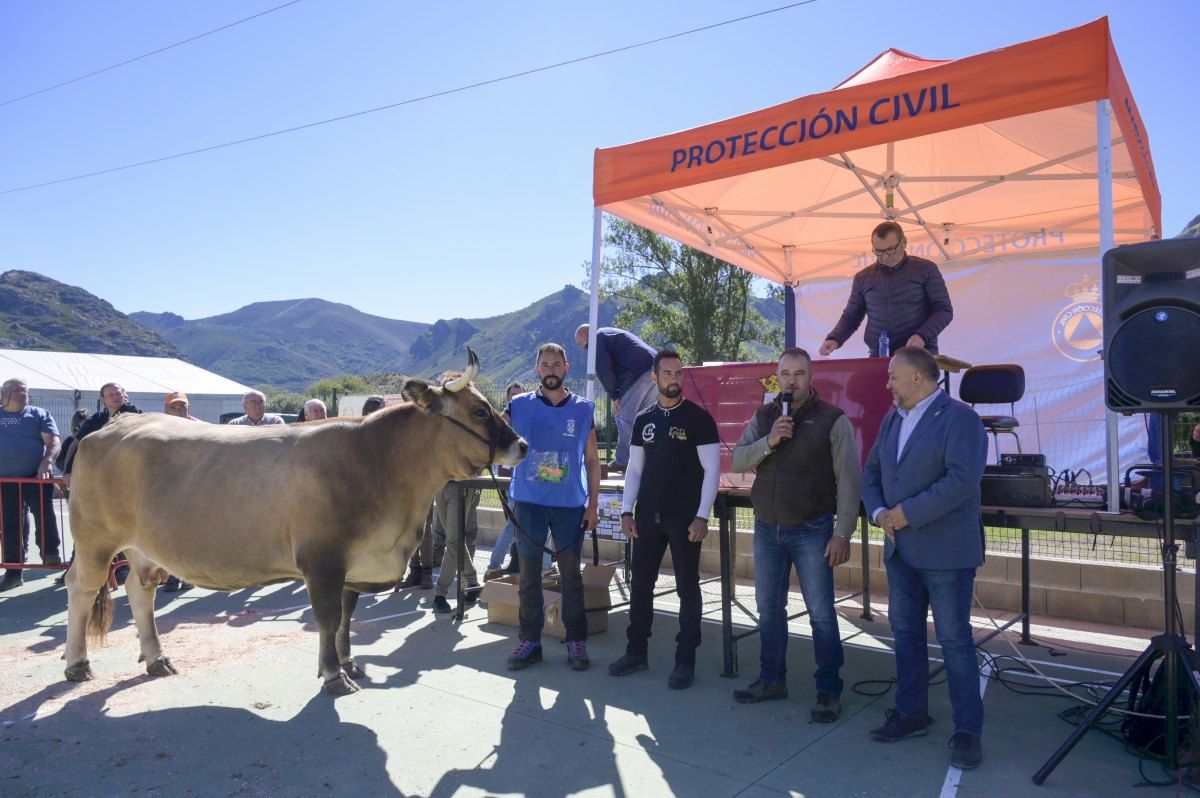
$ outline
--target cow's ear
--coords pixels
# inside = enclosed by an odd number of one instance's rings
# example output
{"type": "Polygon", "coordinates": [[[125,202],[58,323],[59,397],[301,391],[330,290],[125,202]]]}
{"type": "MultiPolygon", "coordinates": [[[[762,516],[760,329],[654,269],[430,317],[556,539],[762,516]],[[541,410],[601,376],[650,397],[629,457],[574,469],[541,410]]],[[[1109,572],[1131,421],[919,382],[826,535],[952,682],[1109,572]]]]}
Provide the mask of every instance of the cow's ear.
{"type": "Polygon", "coordinates": [[[409,380],[404,385],[401,392],[403,397],[412,402],[426,412],[436,413],[441,411],[441,398],[439,393],[429,384],[421,380],[409,380]]]}

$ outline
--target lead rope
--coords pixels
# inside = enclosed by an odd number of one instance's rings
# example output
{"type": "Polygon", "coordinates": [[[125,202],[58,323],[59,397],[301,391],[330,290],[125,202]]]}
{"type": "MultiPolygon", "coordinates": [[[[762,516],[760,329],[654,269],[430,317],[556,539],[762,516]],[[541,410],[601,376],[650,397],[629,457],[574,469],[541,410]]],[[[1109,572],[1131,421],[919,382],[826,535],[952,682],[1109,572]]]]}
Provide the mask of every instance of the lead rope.
{"type": "MultiPolygon", "coordinates": [[[[507,521],[513,524],[514,529],[520,534],[531,544],[546,554],[550,555],[553,561],[557,560],[556,552],[542,544],[537,543],[523,528],[518,521],[515,513],[509,504],[506,493],[500,486],[492,469],[496,448],[496,438],[486,438],[452,417],[443,417],[469,434],[485,443],[489,449],[489,456],[487,466],[488,474],[499,497],[502,510],[507,521]]],[[[595,530],[592,529],[593,536],[594,554],[598,565],[598,547],[595,530]]]]}

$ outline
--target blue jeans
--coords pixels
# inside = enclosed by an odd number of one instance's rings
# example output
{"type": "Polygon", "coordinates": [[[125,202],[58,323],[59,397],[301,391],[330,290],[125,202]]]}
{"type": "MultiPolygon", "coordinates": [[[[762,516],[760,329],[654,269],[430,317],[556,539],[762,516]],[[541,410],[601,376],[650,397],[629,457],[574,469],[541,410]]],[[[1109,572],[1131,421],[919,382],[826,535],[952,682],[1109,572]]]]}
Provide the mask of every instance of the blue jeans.
{"type": "Polygon", "coordinates": [[[889,621],[894,636],[897,674],[896,710],[910,718],[925,718],[928,713],[929,662],[928,658],[927,611],[932,608],[937,639],[942,651],[956,731],[981,736],[984,710],[980,693],[979,676],[970,618],[975,568],[955,569],[917,569],[905,563],[897,552],[885,560],[889,586],[889,621]]]}
{"type": "MultiPolygon", "coordinates": [[[[515,533],[515,529],[510,520],[506,525],[495,544],[490,557],[488,567],[489,571],[503,567],[505,557],[508,553],[512,545],[515,533]]],[[[543,553],[543,571],[548,570],[552,564],[552,560],[549,554],[543,553]]]]}
{"type": "Polygon", "coordinates": [[[759,680],[768,684],[786,682],[786,652],[788,637],[787,612],[788,585],[792,568],[796,570],[811,625],[816,666],[815,678],[817,691],[838,695],[842,693],[843,683],[839,676],[844,657],[834,605],[833,574],[824,553],[833,531],[833,516],[827,515],[809,524],[792,526],[769,524],[756,520],[754,533],[755,587],[759,618],[761,647],[759,680]]]}
{"type": "Polygon", "coordinates": [[[520,502],[516,506],[517,521],[526,534],[519,535],[517,543],[521,569],[519,585],[519,637],[522,641],[539,642],[544,624],[544,603],[540,565],[544,554],[539,547],[545,544],[549,533],[553,535],[558,558],[562,597],[563,619],[567,642],[582,641],[588,638],[580,560],[584,534],[581,525],[585,507],[564,508],[520,502]]]}

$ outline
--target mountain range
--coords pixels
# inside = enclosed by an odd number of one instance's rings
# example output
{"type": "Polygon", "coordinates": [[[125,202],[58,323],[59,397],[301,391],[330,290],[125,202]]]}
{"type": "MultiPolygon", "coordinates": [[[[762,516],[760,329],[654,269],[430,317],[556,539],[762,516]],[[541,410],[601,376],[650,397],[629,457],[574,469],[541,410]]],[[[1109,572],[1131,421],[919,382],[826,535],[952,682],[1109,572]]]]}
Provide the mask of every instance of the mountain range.
{"type": "MultiPolygon", "coordinates": [[[[571,284],[516,311],[486,318],[439,320],[433,324],[389,319],[362,312],[348,305],[310,298],[254,303],[222,315],[190,320],[171,312],[134,312],[127,316],[96,295],[32,272],[11,270],[0,275],[0,347],[170,357],[180,358],[248,385],[273,385],[299,392],[320,378],[348,374],[362,375],[380,386],[395,386],[399,374],[431,378],[448,369],[461,369],[465,364],[465,346],[470,345],[481,358],[483,377],[500,387],[514,380],[530,381],[536,346],[547,341],[562,342],[575,369],[571,377],[583,378],[586,353],[574,343],[574,329],[588,319],[588,294],[571,284]]],[[[757,299],[757,310],[776,323],[783,316],[779,302],[757,299]]],[[[599,312],[602,324],[614,318],[620,308],[614,300],[602,300],[599,312]]]]}
{"type": "Polygon", "coordinates": [[[187,358],[176,346],[151,330],[133,321],[106,301],[81,288],[65,284],[33,272],[13,270],[0,274],[0,349],[25,349],[87,352],[127,355],[187,358]]]}

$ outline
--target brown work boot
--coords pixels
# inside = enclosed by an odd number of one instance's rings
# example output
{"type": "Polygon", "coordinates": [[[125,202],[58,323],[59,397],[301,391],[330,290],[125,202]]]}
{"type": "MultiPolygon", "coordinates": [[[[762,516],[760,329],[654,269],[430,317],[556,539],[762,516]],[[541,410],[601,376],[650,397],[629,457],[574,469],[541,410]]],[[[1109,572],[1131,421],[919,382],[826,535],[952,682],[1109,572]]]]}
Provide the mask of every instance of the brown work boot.
{"type": "Polygon", "coordinates": [[[839,718],[841,706],[839,696],[832,694],[818,691],[815,703],[810,714],[810,718],[813,723],[833,723],[839,718]]]}
{"type": "Polygon", "coordinates": [[[780,700],[788,697],[788,690],[785,682],[771,684],[765,683],[760,680],[755,680],[746,688],[733,690],[733,698],[740,703],[756,703],[769,700],[780,700]]]}

